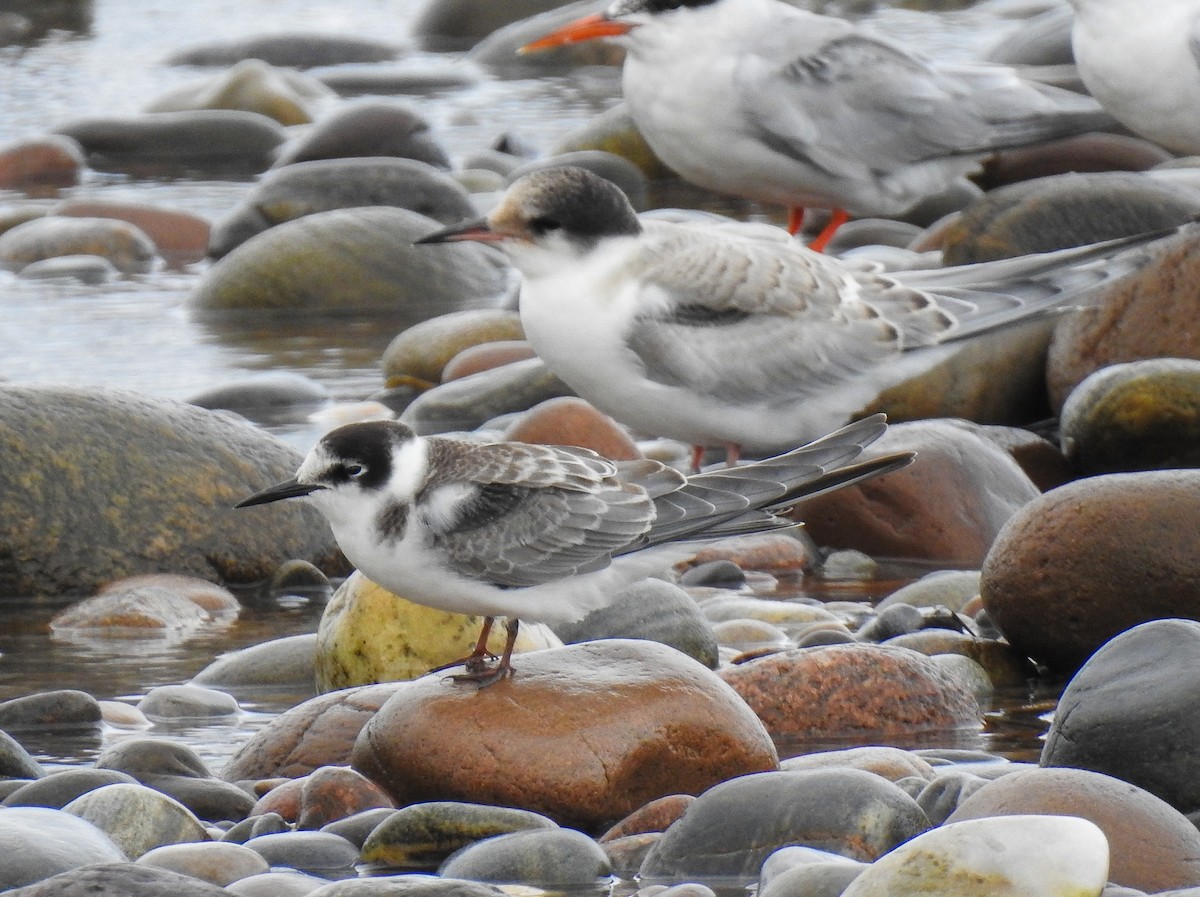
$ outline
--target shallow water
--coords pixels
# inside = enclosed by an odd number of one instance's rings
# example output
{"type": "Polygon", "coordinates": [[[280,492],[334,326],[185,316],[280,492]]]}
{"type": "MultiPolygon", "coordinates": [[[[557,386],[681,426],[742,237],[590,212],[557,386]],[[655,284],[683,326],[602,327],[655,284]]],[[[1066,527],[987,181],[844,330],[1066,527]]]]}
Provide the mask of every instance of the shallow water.
{"type": "MultiPolygon", "coordinates": [[[[178,400],[254,371],[298,371],[324,383],[336,400],[360,400],[379,390],[378,355],[405,322],[370,318],[302,321],[287,329],[248,320],[218,325],[192,315],[187,298],[205,264],[178,270],[164,270],[99,287],[24,281],[0,272],[0,381],[116,387],[178,400]]],[[[95,0],[90,17],[70,30],[51,32],[30,46],[0,47],[0,143],[41,133],[61,122],[86,115],[133,112],[176,85],[212,74],[212,70],[165,66],[165,55],[195,43],[282,30],[343,32],[400,41],[422,0],[203,0],[182,4],[168,0],[95,0]]],[[[220,653],[270,638],[315,630],[322,606],[305,600],[263,606],[248,603],[239,620],[225,629],[182,640],[67,639],[51,636],[47,625],[53,602],[30,609],[24,596],[0,596],[0,700],[48,689],[80,688],[99,698],[135,701],[153,686],[186,681],[220,653]]],[[[474,85],[410,97],[454,157],[491,145],[510,133],[539,150],[618,99],[614,73],[595,70],[534,78],[486,77],[474,85]]],[[[129,732],[51,733],[23,739],[48,766],[88,762],[115,739],[157,733],[190,743],[216,770],[259,725],[305,696],[264,693],[241,696],[246,713],[227,725],[129,732]]],[[[140,179],[92,172],[79,186],[42,197],[0,191],[0,206],[51,203],[64,198],[131,200],[183,208],[215,220],[235,205],[249,187],[246,181],[140,179]]],[[[868,16],[885,31],[935,53],[962,58],[1013,26],[967,10],[934,15],[884,7],[868,16]]],[[[984,747],[1022,760],[1035,756],[1045,720],[1039,693],[1002,696],[983,733],[965,733],[950,746],[984,747]]],[[[403,61],[417,70],[463,65],[461,56],[412,51],[403,61]]],[[[305,449],[312,432],[284,427],[277,431],[305,449]]],[[[925,744],[946,743],[930,735],[925,744]]]]}

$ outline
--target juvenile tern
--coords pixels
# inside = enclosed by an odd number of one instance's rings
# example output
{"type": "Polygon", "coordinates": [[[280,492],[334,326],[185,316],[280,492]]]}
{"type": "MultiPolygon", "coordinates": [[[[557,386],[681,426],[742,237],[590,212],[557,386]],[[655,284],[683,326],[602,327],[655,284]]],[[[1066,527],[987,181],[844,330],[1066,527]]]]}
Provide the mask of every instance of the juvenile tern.
{"type": "Polygon", "coordinates": [[[1128,128],[1174,152],[1187,155],[1200,153],[1200,0],[1156,0],[1151,5],[1139,0],[1068,0],[1076,11],[1071,35],[1075,61],[1083,84],[1111,115],[1128,128]]]}
{"type": "Polygon", "coordinates": [[[421,437],[397,421],[360,422],[333,429],[309,452],[293,478],[255,493],[238,504],[238,508],[304,496],[324,514],[343,553],[368,579],[412,601],[442,610],[485,616],[482,633],[459,678],[486,685],[512,674],[511,655],[520,621],[554,622],[575,620],[612,600],[623,585],[695,553],[680,540],[708,539],[795,525],[776,515],[801,500],[904,467],[913,456],[900,453],[862,460],[861,451],[887,429],[883,415],[875,415],[778,457],[740,467],[687,477],[657,461],[611,462],[586,449],[507,442],[479,443],[442,437],[421,437]],[[507,617],[507,643],[498,664],[489,665],[486,644],[495,616],[507,617]]]}
{"type": "Polygon", "coordinates": [[[624,47],[623,94],[634,122],[656,155],[685,179],[714,191],[790,208],[789,232],[798,231],[805,206],[834,210],[834,217],[811,246],[820,251],[848,214],[897,217],[924,200],[960,184],[994,151],[1110,126],[1111,120],[1090,97],[1024,80],[1013,69],[1002,65],[935,62],[841,19],[811,13],[776,0],[615,0],[604,12],[577,20],[521,48],[525,52],[603,37],[615,38],[624,47]]]}
{"type": "Polygon", "coordinates": [[[488,216],[432,232],[418,243],[470,240],[499,245],[523,274],[519,308],[526,336],[545,363],[584,399],[641,434],[670,437],[697,446],[724,446],[735,461],[739,445],[760,453],[782,451],[838,427],[887,387],[918,373],[949,353],[942,345],[1078,303],[1089,289],[1141,264],[1141,253],[1119,251],[1161,235],[1146,235],[1052,253],[935,270],[880,273],[811,251],[776,228],[741,223],[716,227],[639,218],[617,186],[581,168],[565,167],[538,170],[514,181],[488,216]]]}

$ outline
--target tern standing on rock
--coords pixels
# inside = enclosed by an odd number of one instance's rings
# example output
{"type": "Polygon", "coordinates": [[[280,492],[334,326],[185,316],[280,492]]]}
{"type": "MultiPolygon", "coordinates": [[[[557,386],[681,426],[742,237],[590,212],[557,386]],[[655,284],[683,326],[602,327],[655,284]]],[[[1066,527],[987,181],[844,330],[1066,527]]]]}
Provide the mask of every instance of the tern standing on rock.
{"type": "Polygon", "coordinates": [[[863,460],[859,455],[887,428],[882,415],[875,415],[782,456],[748,465],[689,477],[653,460],[613,463],[588,450],[509,442],[479,443],[440,437],[421,438],[403,423],[390,421],[349,424],[327,433],[307,456],[293,478],[247,497],[237,508],[304,496],[325,515],[343,552],[364,576],[402,597],[435,609],[485,616],[483,631],[460,679],[486,685],[512,674],[511,657],[520,621],[570,622],[611,601],[623,586],[693,554],[696,546],[679,542],[763,531],[795,524],[776,515],[800,501],[910,464],[911,453],[899,453],[863,460]],[[486,644],[495,616],[507,617],[507,643],[498,664],[489,665],[486,644]]]}
{"type": "Polygon", "coordinates": [[[604,13],[582,18],[522,48],[523,53],[601,37],[614,37],[626,50],[622,91],[635,124],[659,158],[686,179],[711,190],[790,208],[789,232],[798,232],[805,207],[831,209],[835,216],[811,247],[821,251],[848,214],[894,217],[964,181],[994,151],[1105,127],[1112,121],[1090,97],[1024,80],[1010,67],[993,64],[936,63],[840,19],[811,13],[776,0],[615,0],[604,13]]]}
{"type": "Polygon", "coordinates": [[[1162,235],[1144,235],[1081,248],[974,265],[887,274],[861,268],[809,250],[776,228],[736,223],[716,226],[639,219],[619,187],[581,168],[545,168],[515,180],[488,217],[450,226],[420,239],[419,244],[469,240],[499,245],[523,274],[519,309],[526,336],[545,363],[581,397],[642,435],[674,438],[698,447],[725,447],[731,464],[744,446],[758,454],[782,451],[834,430],[888,387],[928,369],[949,354],[944,345],[1079,302],[1089,290],[1142,264],[1142,253],[1121,251],[1162,235]]]}

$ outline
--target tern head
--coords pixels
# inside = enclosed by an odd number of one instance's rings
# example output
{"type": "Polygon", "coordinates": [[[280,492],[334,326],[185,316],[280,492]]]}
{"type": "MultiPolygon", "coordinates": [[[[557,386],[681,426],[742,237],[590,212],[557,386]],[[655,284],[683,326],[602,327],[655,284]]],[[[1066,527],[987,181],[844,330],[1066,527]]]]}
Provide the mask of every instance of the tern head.
{"type": "Polygon", "coordinates": [[[710,6],[720,0],[614,0],[604,12],[590,15],[574,20],[542,37],[519,48],[518,53],[525,54],[602,38],[623,38],[640,26],[655,20],[660,20],[666,14],[676,10],[710,6]]]}
{"type": "Polygon", "coordinates": [[[573,165],[540,169],[518,179],[507,189],[496,208],[486,217],[452,225],[418,239],[417,244],[470,241],[496,244],[506,251],[517,265],[527,273],[555,264],[555,260],[579,258],[593,250],[602,240],[640,234],[641,225],[627,197],[619,187],[594,173],[573,165]]]}
{"type": "Polygon", "coordinates": [[[332,523],[347,516],[362,515],[366,507],[391,501],[411,501],[420,487],[425,473],[424,453],[419,439],[409,427],[397,421],[371,421],[344,425],[325,434],[306,456],[294,477],[266,488],[241,501],[234,507],[241,508],[293,498],[308,498],[332,523]]]}

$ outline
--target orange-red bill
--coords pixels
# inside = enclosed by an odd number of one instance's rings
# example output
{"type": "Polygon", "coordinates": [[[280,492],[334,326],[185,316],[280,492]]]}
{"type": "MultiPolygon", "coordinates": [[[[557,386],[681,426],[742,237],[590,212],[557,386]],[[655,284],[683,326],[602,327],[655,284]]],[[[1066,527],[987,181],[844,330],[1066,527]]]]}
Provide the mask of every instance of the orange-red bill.
{"type": "Polygon", "coordinates": [[[602,14],[594,14],[573,21],[546,35],[519,48],[517,52],[523,54],[564,46],[605,37],[619,36],[627,33],[632,29],[632,25],[608,19],[602,14]]]}

